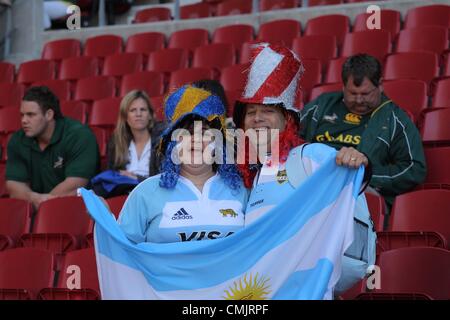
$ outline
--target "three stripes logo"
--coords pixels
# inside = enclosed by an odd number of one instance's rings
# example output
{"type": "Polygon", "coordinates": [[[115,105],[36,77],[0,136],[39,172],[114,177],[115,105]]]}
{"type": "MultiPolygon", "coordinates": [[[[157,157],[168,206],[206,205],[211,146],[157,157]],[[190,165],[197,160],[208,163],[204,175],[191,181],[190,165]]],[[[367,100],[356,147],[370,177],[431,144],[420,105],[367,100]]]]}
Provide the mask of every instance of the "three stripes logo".
{"type": "Polygon", "coordinates": [[[180,220],[193,219],[193,217],[189,214],[188,214],[184,208],[182,208],[176,212],[172,217],[172,220],[180,220]]]}

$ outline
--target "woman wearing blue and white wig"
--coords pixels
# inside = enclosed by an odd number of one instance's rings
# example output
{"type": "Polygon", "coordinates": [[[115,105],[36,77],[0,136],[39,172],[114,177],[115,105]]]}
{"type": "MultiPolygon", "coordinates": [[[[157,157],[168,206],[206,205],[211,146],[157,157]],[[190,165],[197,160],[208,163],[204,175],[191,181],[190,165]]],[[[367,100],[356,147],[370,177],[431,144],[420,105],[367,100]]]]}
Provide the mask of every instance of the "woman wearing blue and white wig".
{"type": "Polygon", "coordinates": [[[161,136],[160,152],[165,155],[160,174],[149,178],[137,186],[129,196],[120,214],[119,223],[130,240],[136,243],[143,242],[167,242],[190,241],[214,239],[228,236],[244,226],[244,211],[247,199],[247,191],[234,164],[226,164],[225,108],[219,97],[213,95],[208,91],[190,86],[183,86],[168,96],[165,102],[165,114],[168,126],[161,136]]]}

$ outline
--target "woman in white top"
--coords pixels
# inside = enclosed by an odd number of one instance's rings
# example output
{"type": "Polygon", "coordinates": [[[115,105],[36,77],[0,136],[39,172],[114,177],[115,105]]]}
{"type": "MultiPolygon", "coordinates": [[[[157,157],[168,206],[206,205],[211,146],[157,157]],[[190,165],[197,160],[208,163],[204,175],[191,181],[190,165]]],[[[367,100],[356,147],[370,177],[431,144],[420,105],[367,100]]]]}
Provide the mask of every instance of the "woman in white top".
{"type": "Polygon", "coordinates": [[[156,156],[156,150],[159,140],[160,135],[165,126],[160,122],[156,122],[154,118],[154,113],[150,103],[148,95],[143,91],[137,90],[133,90],[126,95],[121,101],[120,110],[116,127],[108,144],[108,169],[118,171],[121,175],[136,179],[140,182],[144,180],[148,177],[159,173],[159,162],[156,156]]]}

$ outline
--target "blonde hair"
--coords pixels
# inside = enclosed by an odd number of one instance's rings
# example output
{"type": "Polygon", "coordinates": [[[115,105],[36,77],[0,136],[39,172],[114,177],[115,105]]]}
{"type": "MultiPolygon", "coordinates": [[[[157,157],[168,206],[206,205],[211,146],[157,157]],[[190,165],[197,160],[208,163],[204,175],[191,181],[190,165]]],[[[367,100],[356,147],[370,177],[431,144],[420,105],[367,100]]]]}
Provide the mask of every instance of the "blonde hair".
{"type": "Polygon", "coordinates": [[[128,151],[130,143],[133,138],[131,130],[127,122],[128,112],[131,105],[136,99],[142,99],[146,102],[150,115],[150,119],[147,127],[149,132],[153,129],[154,123],[154,113],[148,95],[144,91],[138,90],[133,90],[124,96],[121,102],[117,123],[113,133],[114,145],[114,152],[113,167],[117,169],[125,167],[129,161],[128,156],[128,151]]]}

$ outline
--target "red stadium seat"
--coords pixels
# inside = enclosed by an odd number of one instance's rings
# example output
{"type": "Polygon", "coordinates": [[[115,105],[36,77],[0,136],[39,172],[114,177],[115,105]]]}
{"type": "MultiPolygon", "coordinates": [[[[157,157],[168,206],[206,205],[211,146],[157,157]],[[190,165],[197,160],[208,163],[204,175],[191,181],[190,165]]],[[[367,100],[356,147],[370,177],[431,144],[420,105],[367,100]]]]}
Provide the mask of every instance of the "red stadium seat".
{"type": "Polygon", "coordinates": [[[311,7],[316,6],[331,5],[335,5],[340,4],[344,2],[343,0],[309,0],[308,2],[308,6],[311,7]]]}
{"type": "Polygon", "coordinates": [[[147,71],[152,71],[168,73],[175,71],[179,69],[187,68],[189,60],[187,50],[174,48],[175,49],[164,49],[153,52],[150,54],[147,66],[147,71]]]}
{"type": "Polygon", "coordinates": [[[209,43],[209,35],[207,29],[185,29],[183,30],[176,31],[171,34],[169,41],[168,48],[177,48],[186,49],[192,52],[197,47],[205,45],[209,43]]]}
{"type": "Polygon", "coordinates": [[[432,107],[436,108],[441,107],[446,108],[450,108],[450,78],[439,80],[436,85],[436,90],[433,98],[432,107]]]}
{"type": "Polygon", "coordinates": [[[422,140],[425,145],[450,145],[450,108],[445,108],[443,109],[438,109],[425,113],[424,116],[423,125],[421,126],[421,130],[422,140]]]}
{"type": "Polygon", "coordinates": [[[399,53],[391,55],[387,57],[384,72],[384,80],[403,79],[415,79],[425,81],[428,85],[434,77],[437,77],[439,72],[437,55],[429,52],[409,52],[407,53],[399,53]]]}
{"type": "Polygon", "coordinates": [[[241,64],[250,62],[251,58],[252,48],[257,44],[262,42],[259,40],[251,40],[253,41],[249,41],[242,44],[241,49],[239,60],[239,64],[240,62],[241,64]]]}
{"type": "Polygon", "coordinates": [[[45,43],[42,53],[42,59],[53,60],[59,62],[64,59],[72,57],[80,56],[81,52],[81,42],[76,39],[62,39],[60,40],[56,40],[45,43]]]}
{"type": "Polygon", "coordinates": [[[80,122],[84,124],[86,124],[87,120],[87,116],[89,108],[88,104],[82,101],[64,101],[60,103],[60,105],[61,111],[64,116],[67,117],[71,118],[80,122]]]}
{"type": "Polygon", "coordinates": [[[292,46],[293,39],[300,36],[301,32],[301,25],[299,21],[290,19],[283,19],[281,20],[276,20],[268,22],[261,24],[259,30],[257,38],[259,40],[262,42],[267,42],[275,44],[283,45],[291,48],[292,46]]]}
{"type": "Polygon", "coordinates": [[[58,98],[60,102],[62,101],[66,101],[71,99],[71,87],[69,82],[65,80],[48,80],[44,81],[41,81],[33,83],[32,86],[45,86],[49,88],[58,98]]]}
{"type": "Polygon", "coordinates": [[[78,80],[76,86],[74,100],[78,100],[91,101],[105,98],[114,97],[115,93],[115,78],[108,76],[96,76],[78,80]]]}
{"type": "Polygon", "coordinates": [[[125,75],[122,80],[120,91],[119,95],[123,97],[129,92],[133,90],[142,90],[146,92],[150,97],[162,95],[164,92],[164,77],[162,73],[149,71],[142,72],[125,75]]]}
{"type": "Polygon", "coordinates": [[[324,82],[325,84],[334,83],[342,83],[342,79],[341,75],[342,71],[342,67],[347,58],[343,57],[335,59],[331,60],[330,60],[327,71],[325,75],[325,78],[324,82]]]}
{"type": "Polygon", "coordinates": [[[5,108],[1,108],[0,111],[0,134],[8,134],[16,131],[20,129],[21,127],[21,118],[20,109],[16,107],[7,107],[5,108]]]}
{"type": "Polygon", "coordinates": [[[343,84],[341,83],[334,83],[330,84],[327,84],[319,86],[314,87],[311,92],[310,98],[310,102],[311,101],[315,99],[319,96],[324,93],[339,91],[342,91],[343,87],[343,84]]]}
{"type": "Polygon", "coordinates": [[[234,64],[236,60],[235,57],[235,50],[233,44],[219,43],[198,47],[195,49],[193,58],[192,67],[197,68],[213,68],[220,71],[222,68],[230,66],[234,64]]]}
{"type": "Polygon", "coordinates": [[[310,36],[298,37],[293,40],[293,44],[292,48],[294,52],[298,54],[302,59],[320,59],[322,66],[322,70],[327,70],[328,64],[330,59],[336,58],[337,54],[336,38],[334,36],[326,35],[312,35],[310,36]]]}
{"type": "Polygon", "coordinates": [[[406,29],[415,27],[419,27],[431,25],[442,26],[446,28],[450,28],[450,6],[446,5],[442,5],[436,4],[437,5],[432,5],[413,8],[408,10],[405,21],[404,28],[406,29]]]}
{"type": "Polygon", "coordinates": [[[158,32],[146,32],[144,33],[140,33],[131,35],[127,39],[126,45],[125,52],[134,53],[138,53],[143,54],[147,57],[151,52],[159,50],[165,48],[165,34],[158,32]]]}
{"type": "Polygon", "coordinates": [[[226,0],[224,1],[219,3],[217,7],[217,10],[216,15],[219,16],[235,15],[244,14],[250,14],[252,11],[252,0],[226,0]]]}
{"type": "Polygon", "coordinates": [[[58,79],[65,80],[75,81],[84,78],[95,76],[99,74],[99,63],[97,58],[93,57],[75,57],[62,60],[59,71],[58,79]]]}
{"type": "Polygon", "coordinates": [[[136,13],[133,23],[142,23],[151,22],[164,21],[171,20],[171,10],[168,8],[160,7],[158,8],[150,8],[141,10],[136,13]]]}
{"type": "Polygon", "coordinates": [[[101,36],[96,36],[88,38],[85,43],[84,50],[84,56],[87,56],[103,58],[109,55],[120,53],[122,52],[122,37],[115,35],[99,35],[101,36]]]}
{"type": "Polygon", "coordinates": [[[382,83],[384,91],[388,97],[394,101],[398,106],[405,110],[410,111],[413,115],[415,119],[418,119],[420,114],[423,110],[427,108],[427,84],[421,80],[401,79],[399,80],[386,81],[382,83]]]}
{"type": "Polygon", "coordinates": [[[111,55],[105,58],[103,68],[102,75],[107,76],[112,76],[116,78],[116,83],[120,88],[121,77],[127,74],[131,74],[133,73],[142,71],[143,67],[143,59],[141,54],[137,53],[120,53],[122,54],[111,55]]]}
{"type": "Polygon", "coordinates": [[[305,70],[303,75],[300,80],[300,86],[303,94],[303,98],[305,101],[309,101],[310,94],[313,87],[321,83],[321,64],[319,60],[313,60],[303,59],[303,63],[305,70]]]}
{"type": "Polygon", "coordinates": [[[111,198],[110,198],[106,200],[111,210],[111,211],[117,219],[119,216],[121,210],[127,198],[127,196],[119,196],[111,198]]]}
{"type": "Polygon", "coordinates": [[[15,83],[0,83],[0,107],[11,106],[19,107],[21,103],[23,95],[24,95],[24,90],[23,85],[15,83]]]}
{"type": "Polygon", "coordinates": [[[425,155],[427,166],[427,174],[426,179],[424,184],[425,188],[446,189],[450,189],[450,166],[447,165],[450,163],[450,147],[441,147],[437,148],[425,148],[425,155]]]}
{"type": "Polygon", "coordinates": [[[298,7],[299,1],[297,0],[261,0],[260,3],[260,11],[267,11],[283,9],[287,9],[294,8],[298,7]]]}
{"type": "Polygon", "coordinates": [[[371,218],[374,224],[374,227],[376,231],[382,231],[384,226],[384,222],[386,211],[386,205],[384,200],[382,196],[373,194],[374,193],[366,192],[365,195],[367,203],[371,218]]]}
{"type": "Polygon", "coordinates": [[[72,197],[61,197],[48,200],[42,203],[39,208],[35,218],[31,233],[22,234],[21,239],[23,246],[28,247],[32,247],[44,249],[59,254],[74,250],[85,246],[85,235],[91,232],[93,227],[93,222],[88,214],[83,201],[81,197],[70,196],[72,197]]]}
{"type": "Polygon", "coordinates": [[[229,91],[225,91],[225,93],[228,105],[227,108],[227,117],[232,117],[236,100],[241,97],[242,93],[242,91],[236,90],[227,90],[229,91]]]}
{"type": "Polygon", "coordinates": [[[96,100],[93,104],[92,109],[89,120],[89,127],[99,127],[108,129],[111,133],[116,125],[119,114],[121,98],[105,98],[107,99],[96,100]]]}
{"type": "Polygon", "coordinates": [[[433,299],[439,299],[448,300],[450,296],[448,289],[448,283],[450,283],[450,272],[450,251],[441,248],[419,247],[412,247],[410,248],[403,248],[387,251],[380,254],[378,265],[380,269],[381,284],[381,288],[374,290],[374,293],[390,293],[421,294],[433,299]]]}
{"type": "Polygon", "coordinates": [[[368,30],[366,31],[362,31],[350,33],[346,34],[342,48],[341,57],[348,57],[360,53],[365,53],[376,57],[382,64],[384,60],[386,55],[391,52],[391,38],[389,32],[382,30],[368,30]]]}
{"type": "Polygon", "coordinates": [[[449,47],[449,39],[448,28],[439,26],[424,26],[415,28],[405,29],[400,32],[397,43],[396,52],[428,51],[440,55],[449,47]]]}
{"type": "Polygon", "coordinates": [[[7,196],[6,183],[5,179],[6,169],[6,164],[0,163],[0,197],[2,197],[7,196]]]}
{"type": "Polygon", "coordinates": [[[450,53],[448,53],[445,61],[444,68],[444,76],[449,77],[450,75],[450,53]]]}
{"type": "Polygon", "coordinates": [[[164,102],[164,97],[162,94],[161,96],[151,97],[150,96],[150,101],[152,106],[155,113],[155,118],[160,121],[163,121],[165,117],[164,116],[164,106],[163,108],[164,102]]]}
{"type": "Polygon", "coordinates": [[[14,64],[8,63],[9,62],[0,61],[0,83],[10,83],[14,82],[15,71],[15,67],[14,64]]]}
{"type": "Polygon", "coordinates": [[[181,69],[176,71],[171,74],[170,79],[169,86],[169,90],[171,90],[196,81],[206,79],[214,79],[214,70],[210,68],[191,68],[189,69],[181,69]]]}
{"type": "Polygon", "coordinates": [[[64,257],[56,288],[45,288],[39,292],[39,299],[44,300],[100,300],[100,294],[99,283],[98,279],[95,253],[93,248],[89,248],[68,252],[64,257]],[[79,272],[80,278],[80,288],[72,288],[73,285],[76,285],[70,277],[74,274],[73,266],[77,266],[74,272],[79,272]]]}
{"type": "Polygon", "coordinates": [[[20,65],[17,77],[17,82],[23,84],[27,86],[34,82],[55,79],[55,73],[56,69],[54,61],[44,60],[33,60],[31,61],[25,62],[20,65]]]}
{"type": "Polygon", "coordinates": [[[102,160],[102,162],[104,158],[106,162],[107,150],[107,143],[109,138],[109,134],[110,130],[98,127],[90,127],[91,131],[92,131],[96,138],[97,143],[99,147],[99,153],[102,160]]]}
{"type": "Polygon", "coordinates": [[[349,32],[350,26],[349,18],[347,16],[338,14],[331,15],[323,15],[309,20],[306,27],[305,35],[331,35],[336,37],[338,46],[342,45],[345,35],[345,34],[349,32]]]}
{"type": "Polygon", "coordinates": [[[211,9],[209,4],[204,2],[199,2],[201,3],[196,3],[188,5],[180,6],[180,19],[196,19],[210,17],[211,15],[211,9]]]}
{"type": "Polygon", "coordinates": [[[43,288],[52,286],[54,279],[54,258],[51,252],[33,248],[17,248],[0,252],[0,300],[25,300],[36,299],[38,292],[43,288]]]}
{"type": "Polygon", "coordinates": [[[226,92],[227,91],[238,91],[243,92],[246,84],[247,78],[247,74],[251,64],[247,63],[245,64],[240,64],[232,66],[222,69],[220,81],[226,92]]]}
{"type": "Polygon", "coordinates": [[[215,29],[212,40],[212,43],[228,43],[233,44],[237,51],[236,53],[239,58],[242,44],[246,42],[254,40],[254,29],[252,25],[242,24],[236,24],[234,25],[228,25],[221,27],[215,29]]]}
{"type": "MultiPolygon", "coordinates": [[[[385,30],[389,32],[391,36],[391,39],[395,39],[397,35],[400,31],[401,20],[401,16],[399,11],[387,9],[383,9],[379,11],[380,15],[380,26],[381,30],[385,30]]],[[[374,14],[372,13],[362,13],[357,15],[353,26],[353,32],[365,31],[368,30],[367,25],[368,18],[374,14]]]]}
{"type": "Polygon", "coordinates": [[[18,244],[18,240],[23,233],[29,232],[30,228],[30,220],[32,212],[32,207],[30,203],[26,201],[17,199],[5,198],[0,200],[0,251],[14,247],[18,244]]]}

